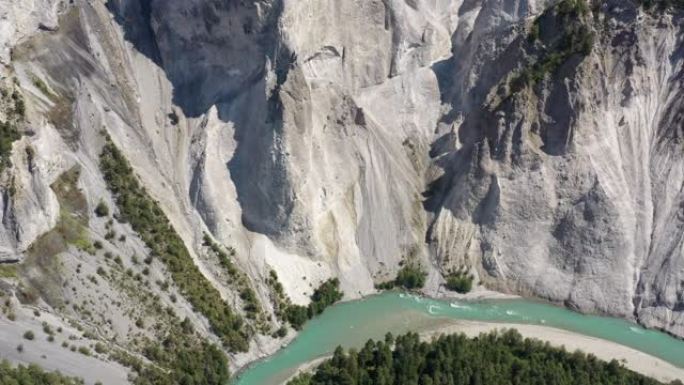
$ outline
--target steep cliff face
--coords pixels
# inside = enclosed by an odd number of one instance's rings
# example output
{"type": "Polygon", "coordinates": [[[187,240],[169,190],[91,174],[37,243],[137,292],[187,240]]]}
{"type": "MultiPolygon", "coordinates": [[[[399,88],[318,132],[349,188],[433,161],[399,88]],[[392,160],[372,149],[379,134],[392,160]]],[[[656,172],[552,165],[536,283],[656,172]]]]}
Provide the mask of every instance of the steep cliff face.
{"type": "Polygon", "coordinates": [[[673,117],[681,114],[682,104],[676,96],[681,90],[681,28],[678,16],[646,13],[626,2],[605,2],[583,16],[562,16],[563,3],[542,14],[536,21],[515,25],[491,48],[491,36],[478,43],[471,36],[464,44],[454,44],[454,56],[446,66],[445,73],[460,74],[446,91],[452,109],[442,122],[447,126],[435,165],[445,172],[435,183],[431,208],[436,213],[429,235],[439,260],[445,263],[464,260],[479,268],[483,281],[506,290],[532,293],[584,311],[596,311],[636,318],[647,325],[662,327],[676,334],[682,334],[682,253],[678,218],[682,160],[673,117]],[[583,35],[582,24],[591,30],[591,49],[564,56],[573,45],[564,36],[569,30],[574,39],[583,35]],[[563,58],[557,66],[552,55],[563,58]]]}
{"type": "MultiPolygon", "coordinates": [[[[204,233],[234,251],[237,267],[248,276],[266,315],[274,315],[268,272],[275,270],[292,302],[303,303],[321,280],[338,276],[348,299],[373,292],[373,284],[392,278],[404,259],[418,259],[430,273],[426,292],[437,293],[447,271],[465,266],[488,288],[542,297],[584,311],[610,313],[684,336],[684,258],[682,251],[681,191],[684,179],[682,154],[682,23],[680,10],[645,10],[631,1],[610,1],[592,4],[581,1],[263,0],[141,0],[0,2],[0,57],[5,88],[17,87],[25,99],[26,113],[16,122],[23,136],[13,144],[10,167],[3,171],[3,220],[0,233],[2,260],[22,259],[27,268],[10,282],[10,287],[38,286],[38,293],[51,292],[40,255],[60,255],[67,277],[83,264],[97,268],[78,245],[45,252],[37,241],[65,223],[65,203],[53,184],[76,165],[80,170],[78,186],[89,208],[84,232],[113,252],[122,247],[107,237],[113,227],[127,238],[125,255],[146,257],[151,247],[126,223],[109,224],[91,211],[102,200],[117,214],[116,205],[99,168],[99,153],[108,136],[120,149],[185,244],[195,265],[228,303],[244,315],[242,289],[228,281],[202,240],[204,233]]],[[[175,302],[156,286],[150,289],[183,316],[188,316],[207,338],[214,338],[204,318],[183,301],[175,302]]],[[[252,338],[251,353],[234,359],[235,367],[273,349],[276,340],[264,335],[252,338]]],[[[120,338],[136,319],[124,308],[111,321],[120,338]]],[[[62,315],[59,297],[40,304],[62,315]]],[[[66,289],[62,296],[80,302],[85,294],[66,289]]],[[[163,264],[154,264],[159,280],[169,278],[163,264]]],[[[255,319],[247,322],[256,330],[264,325],[255,319]]]]}

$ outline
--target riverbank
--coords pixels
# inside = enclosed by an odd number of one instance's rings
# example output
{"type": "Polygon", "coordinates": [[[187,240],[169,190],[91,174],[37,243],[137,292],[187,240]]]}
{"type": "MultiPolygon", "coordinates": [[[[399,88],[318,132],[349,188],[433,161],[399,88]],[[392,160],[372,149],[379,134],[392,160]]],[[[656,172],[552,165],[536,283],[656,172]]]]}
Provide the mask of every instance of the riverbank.
{"type": "Polygon", "coordinates": [[[667,382],[677,379],[684,379],[684,342],[660,332],[646,329],[622,319],[579,314],[564,308],[521,298],[500,298],[481,301],[450,296],[448,300],[438,300],[406,293],[388,292],[359,300],[340,303],[329,308],[322,315],[311,320],[295,338],[274,354],[253,363],[237,372],[233,385],[276,385],[284,383],[294,374],[315,364],[314,360],[330,355],[336,347],[361,348],[368,339],[382,339],[389,330],[396,336],[410,331],[423,333],[427,339],[433,334],[463,332],[472,336],[495,329],[510,327],[520,330],[523,335],[540,339],[557,346],[564,346],[571,351],[579,349],[605,360],[623,359],[630,369],[667,382]]]}
{"type": "Polygon", "coordinates": [[[495,323],[453,320],[445,320],[443,324],[430,330],[426,330],[420,333],[421,337],[428,339],[444,334],[451,334],[462,333],[469,337],[475,337],[481,334],[496,330],[515,329],[524,337],[536,339],[547,342],[554,346],[562,347],[571,352],[577,350],[594,355],[605,362],[615,359],[621,362],[628,369],[653,378],[665,383],[669,383],[677,379],[684,381],[684,369],[675,366],[663,360],[636,350],[616,343],[601,339],[546,326],[505,323],[495,323]]]}
{"type": "MultiPolygon", "coordinates": [[[[240,373],[248,369],[253,363],[263,360],[285,348],[298,336],[299,332],[290,330],[287,336],[281,339],[275,339],[268,336],[258,336],[251,346],[250,352],[240,353],[231,355],[230,366],[231,373],[240,373]]],[[[482,287],[478,287],[466,294],[460,294],[452,291],[440,290],[428,293],[423,293],[417,294],[425,298],[443,301],[454,301],[452,300],[471,302],[490,300],[513,299],[522,297],[514,295],[489,290],[482,287]]],[[[375,291],[370,293],[345,299],[337,304],[348,303],[365,300],[382,294],[382,291],[375,291]]],[[[392,291],[392,292],[403,293],[401,290],[392,291]]]]}

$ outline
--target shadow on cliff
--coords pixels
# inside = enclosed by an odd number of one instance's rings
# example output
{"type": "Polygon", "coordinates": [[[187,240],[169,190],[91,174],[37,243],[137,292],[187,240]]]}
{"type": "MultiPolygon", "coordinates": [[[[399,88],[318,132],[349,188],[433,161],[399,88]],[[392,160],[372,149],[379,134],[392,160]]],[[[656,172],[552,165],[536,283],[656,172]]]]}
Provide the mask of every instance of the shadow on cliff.
{"type": "MultiPolygon", "coordinates": [[[[283,150],[278,149],[278,137],[282,129],[282,106],[279,97],[279,89],[286,81],[294,56],[287,46],[281,43],[277,24],[282,12],[282,0],[274,0],[266,16],[258,8],[255,0],[244,1],[232,0],[199,2],[188,10],[188,22],[199,27],[184,31],[187,35],[179,36],[173,24],[166,23],[152,24],[156,13],[168,5],[150,0],[108,0],[106,6],[124,32],[124,37],[139,52],[159,66],[173,86],[173,103],[180,108],[186,117],[195,118],[205,115],[212,107],[216,107],[219,120],[232,123],[237,146],[232,159],[226,164],[236,188],[244,226],[252,231],[269,235],[276,234],[283,221],[289,217],[294,199],[286,179],[283,150]],[[266,68],[269,64],[275,75],[275,84],[267,84],[266,68]],[[237,32],[226,31],[226,23],[237,32]]],[[[202,189],[202,171],[200,167],[194,171],[189,195],[194,205],[199,208],[204,206],[202,189]]],[[[200,209],[208,226],[214,230],[215,219],[200,209]]]]}
{"type": "Polygon", "coordinates": [[[151,60],[160,67],[163,67],[151,23],[151,4],[152,0],[108,0],[105,5],[113,16],[116,23],[122,27],[124,32],[124,38],[134,46],[136,50],[151,60]]]}

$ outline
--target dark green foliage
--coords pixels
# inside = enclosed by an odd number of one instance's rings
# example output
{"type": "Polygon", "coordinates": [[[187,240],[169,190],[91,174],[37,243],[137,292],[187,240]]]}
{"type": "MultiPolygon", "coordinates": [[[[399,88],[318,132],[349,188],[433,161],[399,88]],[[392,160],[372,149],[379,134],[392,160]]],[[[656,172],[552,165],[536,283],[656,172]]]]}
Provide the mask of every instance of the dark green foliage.
{"type": "Polygon", "coordinates": [[[295,330],[300,330],[305,322],[309,320],[309,315],[308,308],[304,306],[296,305],[291,305],[286,308],[284,316],[285,318],[295,330]]]}
{"type": "Polygon", "coordinates": [[[591,385],[595,384],[610,385],[658,385],[657,381],[627,370],[614,360],[608,363],[580,352],[570,353],[537,340],[525,339],[516,331],[512,330],[500,334],[495,332],[470,339],[463,335],[442,336],[430,342],[421,342],[417,334],[411,333],[397,338],[393,347],[391,339],[381,342],[368,341],[361,351],[344,352],[340,347],[336,350],[332,358],[319,365],[312,374],[304,374],[290,381],[288,385],[330,385],[335,384],[394,385],[427,384],[462,385],[499,385],[504,384],[527,385],[591,385]]]}
{"type": "Polygon", "coordinates": [[[156,201],[152,199],[138,181],[129,163],[108,137],[100,157],[100,166],[108,186],[114,195],[122,218],[130,223],[132,227],[140,236],[153,255],[159,258],[167,267],[181,292],[195,308],[207,318],[215,334],[220,337],[226,347],[232,351],[247,351],[249,336],[241,317],[234,312],[222,299],[219,293],[207,280],[195,265],[183,242],[171,225],[156,201]]]}
{"type": "Polygon", "coordinates": [[[297,305],[289,305],[284,312],[284,317],[291,325],[295,329],[299,330],[306,321],[320,314],[329,306],[343,298],[343,293],[339,291],[339,280],[335,278],[325,282],[315,290],[311,297],[311,302],[308,307],[297,305]]]}
{"type": "Polygon", "coordinates": [[[285,327],[281,327],[274,333],[273,337],[276,338],[282,338],[286,336],[287,334],[287,328],[285,327]]]}
{"type": "Polygon", "coordinates": [[[134,385],[175,385],[179,384],[186,385],[225,385],[228,381],[230,376],[225,355],[215,346],[205,342],[191,348],[186,347],[187,342],[183,336],[174,336],[167,338],[162,344],[149,346],[144,352],[145,356],[168,370],[162,370],[152,366],[141,368],[138,378],[134,381],[134,385]]]}
{"type": "Polygon", "coordinates": [[[285,295],[284,289],[282,285],[279,281],[277,274],[274,270],[271,270],[267,279],[266,282],[271,289],[271,296],[274,307],[275,315],[280,319],[286,319],[285,312],[290,305],[290,299],[285,295]]]}
{"type": "Polygon", "coordinates": [[[0,171],[11,165],[10,159],[9,159],[11,152],[13,143],[21,137],[17,129],[16,125],[10,122],[0,122],[0,171]]]}
{"type": "Polygon", "coordinates": [[[11,112],[15,119],[23,119],[25,116],[25,103],[22,95],[16,90],[11,95],[14,106],[11,112]]]}
{"type": "Polygon", "coordinates": [[[448,276],[445,285],[448,290],[455,291],[462,294],[469,293],[472,289],[473,277],[467,273],[459,272],[448,276]]]}
{"type": "Polygon", "coordinates": [[[18,365],[15,369],[8,361],[4,360],[0,363],[0,385],[76,385],[83,384],[82,380],[61,375],[59,372],[46,372],[38,366],[34,364],[27,366],[18,365]]]}
{"type": "Polygon", "coordinates": [[[311,298],[312,301],[308,308],[309,317],[311,318],[322,313],[325,309],[343,298],[343,293],[339,291],[339,280],[335,278],[325,282],[315,290],[311,298]]]}
{"type": "Polygon", "coordinates": [[[420,265],[416,264],[406,264],[399,272],[395,281],[395,285],[403,287],[407,289],[413,289],[422,288],[426,282],[427,273],[423,271],[420,265]]]}
{"type": "Polygon", "coordinates": [[[428,274],[421,268],[420,264],[414,263],[406,263],[399,271],[396,278],[394,280],[376,285],[376,288],[382,290],[389,290],[397,287],[401,287],[408,290],[421,289],[424,285],[428,274]]]}
{"type": "Polygon", "coordinates": [[[105,202],[104,201],[100,201],[96,207],[95,210],[95,214],[99,217],[105,217],[109,215],[109,208],[105,202]]]}

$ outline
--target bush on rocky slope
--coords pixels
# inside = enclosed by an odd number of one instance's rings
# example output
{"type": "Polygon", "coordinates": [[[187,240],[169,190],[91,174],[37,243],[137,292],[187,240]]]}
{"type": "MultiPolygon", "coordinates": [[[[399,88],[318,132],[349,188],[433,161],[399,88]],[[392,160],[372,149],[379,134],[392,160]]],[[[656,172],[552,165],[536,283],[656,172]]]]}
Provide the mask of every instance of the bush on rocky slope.
{"type": "Polygon", "coordinates": [[[195,308],[207,318],[215,334],[220,337],[226,347],[232,351],[247,351],[249,336],[242,318],[231,309],[222,299],[217,289],[212,286],[197,267],[181,239],[171,225],[157,202],[152,199],[138,181],[129,163],[111,140],[107,138],[100,157],[100,166],[108,187],[116,198],[116,203],[120,212],[121,218],[129,222],[151,251],[149,255],[158,257],[168,268],[173,279],[179,287],[182,293],[195,308]]]}
{"type": "Polygon", "coordinates": [[[411,262],[405,264],[399,271],[396,278],[394,280],[376,285],[376,289],[387,290],[392,289],[396,287],[400,287],[408,290],[412,290],[422,288],[425,284],[427,274],[419,264],[411,262]]]}
{"type": "Polygon", "coordinates": [[[472,290],[473,276],[463,272],[458,272],[448,276],[445,285],[448,290],[455,291],[462,294],[468,293],[472,290]]]}
{"type": "Polygon", "coordinates": [[[83,384],[82,380],[76,378],[64,376],[58,372],[53,373],[44,371],[38,366],[34,364],[27,366],[20,365],[16,367],[12,367],[8,361],[4,360],[0,364],[0,385],[76,385],[83,384]]]}
{"type": "Polygon", "coordinates": [[[138,375],[131,381],[135,385],[175,385],[179,384],[196,385],[225,385],[230,378],[226,355],[215,346],[201,339],[194,331],[191,324],[187,319],[180,321],[174,317],[166,335],[158,340],[153,341],[148,339],[142,353],[152,364],[145,362],[139,358],[123,350],[115,348],[110,352],[110,358],[129,368],[138,375]]]}

